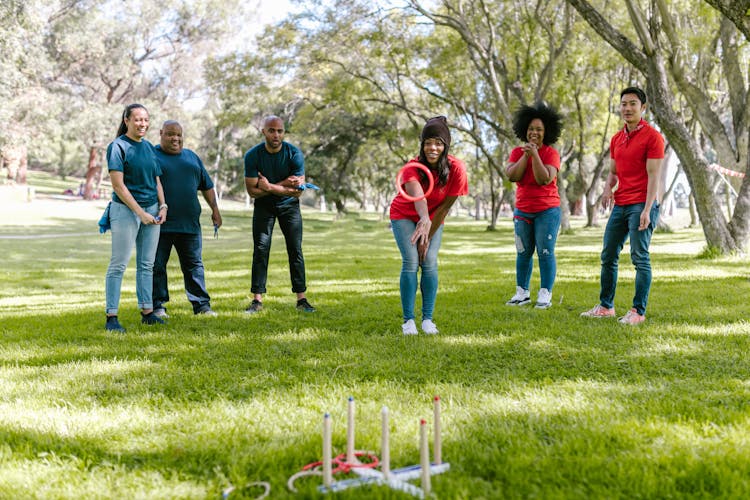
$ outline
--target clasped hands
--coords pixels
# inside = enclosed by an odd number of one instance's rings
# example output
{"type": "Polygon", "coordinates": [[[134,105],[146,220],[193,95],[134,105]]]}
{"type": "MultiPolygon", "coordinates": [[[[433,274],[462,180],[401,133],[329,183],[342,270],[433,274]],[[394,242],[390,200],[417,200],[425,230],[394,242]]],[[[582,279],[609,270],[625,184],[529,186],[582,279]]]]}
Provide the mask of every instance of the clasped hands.
{"type": "Polygon", "coordinates": [[[525,143],[525,144],[521,146],[521,148],[527,156],[531,156],[536,152],[538,152],[538,148],[539,149],[537,145],[533,143],[525,143]]]}

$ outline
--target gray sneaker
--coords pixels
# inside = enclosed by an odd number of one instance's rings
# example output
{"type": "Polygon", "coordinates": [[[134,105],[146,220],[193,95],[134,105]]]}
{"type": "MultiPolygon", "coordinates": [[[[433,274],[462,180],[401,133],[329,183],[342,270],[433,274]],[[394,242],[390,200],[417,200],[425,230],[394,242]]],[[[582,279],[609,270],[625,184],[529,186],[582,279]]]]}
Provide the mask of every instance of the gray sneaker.
{"type": "Polygon", "coordinates": [[[165,308],[158,308],[154,309],[153,314],[158,317],[164,319],[169,318],[169,316],[167,313],[165,308]]]}
{"type": "Polygon", "coordinates": [[[204,309],[203,309],[195,314],[205,316],[210,317],[214,317],[219,315],[209,307],[204,309]]]}
{"type": "Polygon", "coordinates": [[[253,314],[261,311],[263,308],[262,302],[256,299],[254,299],[249,306],[245,309],[245,313],[249,314],[253,314]]]}

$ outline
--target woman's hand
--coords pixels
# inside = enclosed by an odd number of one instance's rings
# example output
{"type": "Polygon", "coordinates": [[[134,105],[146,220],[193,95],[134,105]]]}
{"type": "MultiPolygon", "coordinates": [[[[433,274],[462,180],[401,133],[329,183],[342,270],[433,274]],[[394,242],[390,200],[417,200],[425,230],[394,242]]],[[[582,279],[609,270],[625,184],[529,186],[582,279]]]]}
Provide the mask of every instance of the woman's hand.
{"type": "Polygon", "coordinates": [[[429,243],[429,235],[431,227],[431,220],[427,217],[422,217],[417,223],[415,230],[411,237],[410,242],[419,246],[429,243]]]}
{"type": "Polygon", "coordinates": [[[419,259],[420,264],[425,260],[427,252],[429,248],[430,244],[429,240],[424,243],[421,243],[417,245],[417,247],[419,259]]]}
{"type": "Polygon", "coordinates": [[[536,153],[538,156],[538,147],[536,144],[532,143],[527,143],[521,146],[521,147],[524,152],[528,157],[532,156],[536,153]]]}
{"type": "Polygon", "coordinates": [[[156,220],[156,217],[150,214],[144,210],[142,210],[138,215],[140,220],[142,224],[148,225],[152,224],[156,224],[160,223],[156,220]]]}

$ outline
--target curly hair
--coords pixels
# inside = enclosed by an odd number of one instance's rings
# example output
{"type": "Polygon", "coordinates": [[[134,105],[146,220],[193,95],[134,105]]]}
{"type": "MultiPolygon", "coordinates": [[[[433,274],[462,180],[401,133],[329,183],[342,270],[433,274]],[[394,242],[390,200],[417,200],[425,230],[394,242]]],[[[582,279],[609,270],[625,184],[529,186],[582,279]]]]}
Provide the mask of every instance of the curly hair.
{"type": "Polygon", "coordinates": [[[518,109],[514,115],[513,120],[513,129],[516,137],[523,141],[527,141],[527,133],[529,125],[533,119],[540,119],[544,126],[544,134],[543,143],[546,145],[554,144],[560,136],[562,129],[562,116],[552,107],[543,102],[538,102],[531,106],[525,105],[518,109]]]}

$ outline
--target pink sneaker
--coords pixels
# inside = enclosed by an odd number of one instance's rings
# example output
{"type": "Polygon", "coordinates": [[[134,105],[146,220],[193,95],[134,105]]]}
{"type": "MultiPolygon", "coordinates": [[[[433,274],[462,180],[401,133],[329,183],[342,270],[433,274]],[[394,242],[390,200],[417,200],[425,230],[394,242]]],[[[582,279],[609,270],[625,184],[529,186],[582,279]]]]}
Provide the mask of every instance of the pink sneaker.
{"type": "Polygon", "coordinates": [[[619,318],[619,322],[623,324],[634,325],[639,324],[645,321],[645,315],[638,314],[635,308],[630,309],[623,317],[619,318]]]}
{"type": "Polygon", "coordinates": [[[581,317],[599,318],[612,317],[616,317],[615,308],[607,308],[598,304],[591,309],[580,314],[581,317]]]}

